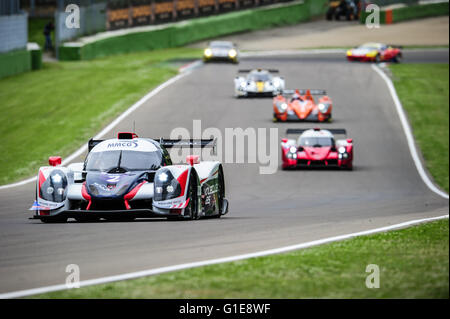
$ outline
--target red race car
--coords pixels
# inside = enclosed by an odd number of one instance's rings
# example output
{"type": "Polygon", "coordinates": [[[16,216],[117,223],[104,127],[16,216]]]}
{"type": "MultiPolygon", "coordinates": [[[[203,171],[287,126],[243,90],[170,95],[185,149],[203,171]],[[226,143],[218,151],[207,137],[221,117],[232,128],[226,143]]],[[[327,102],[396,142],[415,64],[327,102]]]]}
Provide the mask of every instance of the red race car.
{"type": "Polygon", "coordinates": [[[335,140],[334,135],[346,135],[346,129],[325,129],[316,128],[312,129],[288,129],[285,135],[290,135],[294,134],[299,135],[297,140],[293,139],[283,138],[281,143],[282,159],[282,169],[309,168],[340,168],[352,170],[353,166],[353,143],[352,139],[343,139],[335,140]]]}
{"type": "Polygon", "coordinates": [[[273,98],[273,120],[275,121],[316,121],[320,122],[331,121],[332,117],[332,101],[326,94],[326,90],[298,90],[284,90],[283,93],[273,98]],[[312,95],[319,95],[317,103],[312,95]],[[284,97],[288,94],[292,94],[293,95],[289,98],[284,97]]]}
{"type": "Polygon", "coordinates": [[[358,47],[351,49],[347,51],[347,59],[350,61],[375,62],[377,63],[382,62],[393,62],[397,63],[401,62],[403,56],[401,51],[401,47],[382,44],[380,43],[367,43],[358,47]]]}

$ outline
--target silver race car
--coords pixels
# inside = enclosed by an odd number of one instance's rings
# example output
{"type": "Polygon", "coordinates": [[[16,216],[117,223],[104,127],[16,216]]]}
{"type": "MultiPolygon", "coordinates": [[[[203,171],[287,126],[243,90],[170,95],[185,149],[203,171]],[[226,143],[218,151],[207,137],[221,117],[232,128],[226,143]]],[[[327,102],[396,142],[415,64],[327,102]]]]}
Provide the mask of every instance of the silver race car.
{"type": "Polygon", "coordinates": [[[239,70],[240,73],[249,73],[245,76],[237,76],[234,81],[235,87],[235,97],[262,96],[268,96],[272,97],[282,93],[285,87],[285,82],[283,78],[278,76],[273,76],[272,73],[278,73],[278,70],[268,69],[269,70],[261,69],[255,69],[251,70],[239,70]]]}
{"type": "Polygon", "coordinates": [[[200,162],[198,156],[192,155],[188,156],[184,165],[173,165],[167,149],[174,147],[215,147],[215,140],[179,140],[139,138],[135,133],[121,132],[116,139],[102,140],[90,140],[88,144],[89,151],[84,163],[74,163],[62,168],[60,157],[49,157],[49,166],[39,168],[36,186],[36,199],[30,210],[35,211],[32,219],[39,219],[43,222],[66,222],[69,217],[79,221],[95,221],[101,218],[112,220],[131,220],[135,218],[162,217],[170,219],[196,219],[202,217],[220,217],[228,212],[228,202],[225,198],[225,189],[223,168],[220,162],[208,161],[200,162]]]}
{"type": "Polygon", "coordinates": [[[236,46],[236,45],[231,42],[225,41],[213,41],[208,44],[208,47],[204,50],[203,57],[203,62],[220,61],[236,63],[239,63],[239,51],[236,46]]]}

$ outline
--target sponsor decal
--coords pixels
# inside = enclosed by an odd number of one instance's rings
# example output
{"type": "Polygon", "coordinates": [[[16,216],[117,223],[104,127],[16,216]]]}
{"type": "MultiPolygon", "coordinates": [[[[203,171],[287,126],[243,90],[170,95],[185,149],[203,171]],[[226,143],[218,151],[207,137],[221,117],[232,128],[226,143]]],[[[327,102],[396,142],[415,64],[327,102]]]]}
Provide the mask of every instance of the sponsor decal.
{"type": "Polygon", "coordinates": [[[122,176],[118,175],[112,175],[108,174],[108,176],[106,180],[107,182],[112,183],[118,183],[120,181],[120,177],[122,176]]]}
{"type": "Polygon", "coordinates": [[[125,147],[130,148],[137,148],[138,146],[138,142],[134,141],[128,141],[124,142],[120,141],[121,142],[114,142],[108,143],[107,148],[121,148],[125,147]]]}

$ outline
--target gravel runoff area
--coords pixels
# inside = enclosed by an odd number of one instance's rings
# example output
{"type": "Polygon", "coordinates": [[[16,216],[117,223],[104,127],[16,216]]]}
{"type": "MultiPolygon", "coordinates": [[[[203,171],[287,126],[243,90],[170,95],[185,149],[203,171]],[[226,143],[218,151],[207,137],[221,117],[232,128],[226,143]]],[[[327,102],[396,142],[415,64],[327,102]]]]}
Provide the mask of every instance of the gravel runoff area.
{"type": "MultiPolygon", "coordinates": [[[[382,25],[377,29],[370,29],[357,22],[318,20],[286,27],[258,31],[221,37],[220,39],[235,42],[241,50],[289,50],[307,48],[338,47],[352,47],[367,42],[379,42],[407,46],[444,46],[449,44],[449,16],[423,19],[404,22],[388,25],[382,25]]],[[[203,41],[191,45],[191,47],[204,47],[207,42],[203,41]]]]}

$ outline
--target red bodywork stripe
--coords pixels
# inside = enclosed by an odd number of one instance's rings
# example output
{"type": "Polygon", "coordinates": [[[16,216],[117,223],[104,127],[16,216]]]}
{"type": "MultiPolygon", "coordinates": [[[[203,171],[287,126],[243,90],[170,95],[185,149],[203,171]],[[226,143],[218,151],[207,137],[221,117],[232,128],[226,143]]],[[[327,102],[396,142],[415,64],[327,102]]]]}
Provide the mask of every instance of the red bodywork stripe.
{"type": "Polygon", "coordinates": [[[39,186],[38,193],[40,198],[41,196],[41,186],[45,181],[46,179],[43,173],[41,172],[43,171],[39,171],[39,186]]]}
{"type": "MultiPolygon", "coordinates": [[[[200,181],[200,185],[201,184],[208,179],[208,177],[203,179],[200,181]]],[[[220,170],[217,170],[216,172],[211,175],[214,176],[219,173],[217,172],[220,170]]]]}
{"type": "Polygon", "coordinates": [[[134,197],[142,186],[146,183],[147,183],[147,181],[143,181],[134,188],[128,193],[124,196],[125,201],[126,200],[130,200],[134,198],[134,197]]]}
{"type": "Polygon", "coordinates": [[[184,196],[185,192],[186,185],[188,173],[189,170],[187,169],[181,174],[180,175],[177,179],[181,187],[181,195],[179,196],[184,196]]]}
{"type": "Polygon", "coordinates": [[[124,203],[127,210],[131,209],[131,207],[129,204],[129,200],[133,199],[139,190],[147,181],[143,181],[134,188],[128,193],[124,196],[124,203]]]}
{"type": "Polygon", "coordinates": [[[89,201],[88,205],[87,206],[86,210],[89,210],[92,203],[91,198],[91,197],[87,192],[86,187],[86,183],[85,181],[82,185],[82,189],[81,190],[82,196],[84,199],[89,201]]]}

